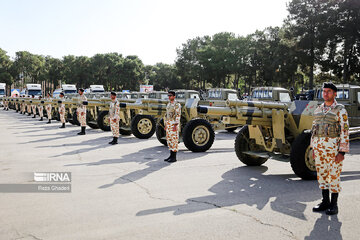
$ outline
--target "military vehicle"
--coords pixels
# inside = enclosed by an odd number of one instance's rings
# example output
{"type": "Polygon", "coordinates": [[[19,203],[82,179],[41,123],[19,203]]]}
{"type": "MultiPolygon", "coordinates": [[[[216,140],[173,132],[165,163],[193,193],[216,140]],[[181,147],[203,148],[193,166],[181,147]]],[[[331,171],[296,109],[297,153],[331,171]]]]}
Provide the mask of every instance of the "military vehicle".
{"type": "MultiPolygon", "coordinates": [[[[295,174],[303,179],[316,179],[316,173],[315,164],[312,154],[312,149],[310,146],[311,130],[313,119],[313,113],[316,108],[321,102],[319,101],[295,101],[291,103],[287,103],[256,101],[227,101],[227,107],[219,107],[199,106],[198,111],[202,113],[221,116],[224,123],[231,124],[238,124],[243,126],[237,135],[235,142],[235,152],[240,161],[249,166],[258,166],[263,164],[270,158],[283,161],[290,161],[293,170],[295,174]]],[[[349,113],[350,127],[350,140],[358,139],[360,128],[358,113],[354,109],[359,109],[360,103],[360,87],[356,86],[349,86],[344,88],[342,95],[339,87],[338,98],[338,102],[344,104],[349,113]]]]}

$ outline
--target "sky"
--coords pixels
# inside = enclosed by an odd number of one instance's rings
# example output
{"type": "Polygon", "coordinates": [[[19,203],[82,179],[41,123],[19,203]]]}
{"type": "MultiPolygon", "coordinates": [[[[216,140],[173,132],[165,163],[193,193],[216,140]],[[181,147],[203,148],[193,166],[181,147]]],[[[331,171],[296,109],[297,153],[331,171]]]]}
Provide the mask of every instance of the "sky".
{"type": "Polygon", "coordinates": [[[270,26],[280,26],[287,15],[286,3],[290,0],[150,0],[33,0],[0,0],[0,47],[13,57],[16,51],[28,51],[35,54],[48,55],[58,58],[68,55],[84,55],[90,57],[98,53],[118,52],[124,55],[137,55],[146,64],[155,64],[159,62],[173,64],[176,58],[176,48],[178,48],[189,39],[199,36],[210,35],[220,32],[232,32],[238,35],[246,35],[270,26]]]}

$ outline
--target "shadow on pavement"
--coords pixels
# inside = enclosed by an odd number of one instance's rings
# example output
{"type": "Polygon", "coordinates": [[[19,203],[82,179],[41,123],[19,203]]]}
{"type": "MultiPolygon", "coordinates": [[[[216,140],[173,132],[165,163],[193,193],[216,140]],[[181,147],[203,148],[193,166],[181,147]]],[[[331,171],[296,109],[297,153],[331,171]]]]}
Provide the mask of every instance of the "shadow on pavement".
{"type": "MultiPolygon", "coordinates": [[[[173,212],[174,215],[179,215],[219,208],[226,208],[236,211],[234,208],[228,208],[237,205],[242,204],[250,206],[254,206],[261,211],[270,201],[270,206],[272,210],[300,219],[306,220],[304,213],[306,206],[305,202],[312,202],[321,199],[321,193],[318,188],[317,181],[306,181],[299,179],[296,175],[292,174],[264,175],[268,168],[266,166],[250,167],[244,166],[233,169],[227,172],[222,175],[223,180],[216,184],[208,190],[214,194],[210,195],[187,199],[185,204],[178,205],[161,208],[145,210],[138,212],[136,216],[143,216],[167,212],[173,212]]],[[[358,172],[352,172],[352,174],[357,174],[357,179],[360,179],[360,171],[358,172]]]]}
{"type": "Polygon", "coordinates": [[[342,240],[343,238],[341,234],[341,228],[342,224],[338,219],[337,215],[329,216],[325,214],[322,214],[320,218],[319,217],[315,223],[313,230],[310,233],[310,235],[305,237],[304,240],[317,240],[321,239],[332,240],[342,240]]]}

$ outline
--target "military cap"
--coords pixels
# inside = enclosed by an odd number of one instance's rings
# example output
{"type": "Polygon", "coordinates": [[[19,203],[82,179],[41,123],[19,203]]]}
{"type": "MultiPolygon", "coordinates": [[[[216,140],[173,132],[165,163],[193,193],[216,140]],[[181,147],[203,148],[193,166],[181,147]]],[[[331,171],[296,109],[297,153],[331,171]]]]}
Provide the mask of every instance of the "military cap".
{"type": "Polygon", "coordinates": [[[174,96],[175,96],[175,91],[170,91],[172,90],[168,91],[168,94],[170,94],[174,96]]]}
{"type": "Polygon", "coordinates": [[[60,92],[59,96],[60,95],[64,96],[64,93],[63,92],[60,92]]]}
{"type": "Polygon", "coordinates": [[[115,95],[117,95],[116,92],[111,91],[111,95],[117,96],[115,95]]]}
{"type": "Polygon", "coordinates": [[[323,88],[329,88],[335,91],[336,93],[338,89],[337,88],[332,82],[326,82],[324,83],[323,84],[323,88]]]}
{"type": "Polygon", "coordinates": [[[83,88],[79,88],[79,91],[84,92],[84,89],[83,88]]]}

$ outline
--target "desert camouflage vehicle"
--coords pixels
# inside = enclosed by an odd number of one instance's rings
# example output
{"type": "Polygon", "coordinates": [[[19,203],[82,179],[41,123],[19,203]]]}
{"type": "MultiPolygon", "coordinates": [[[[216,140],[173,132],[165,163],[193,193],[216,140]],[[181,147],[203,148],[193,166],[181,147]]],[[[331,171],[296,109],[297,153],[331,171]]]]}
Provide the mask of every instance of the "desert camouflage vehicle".
{"type": "MultiPolygon", "coordinates": [[[[313,112],[321,101],[295,101],[291,103],[287,103],[256,101],[228,101],[226,107],[218,107],[200,106],[197,111],[213,115],[217,115],[222,116],[223,123],[232,124],[238,124],[243,126],[237,135],[235,142],[235,152],[240,161],[249,166],[258,166],[263,164],[270,158],[282,161],[290,161],[293,170],[295,174],[303,179],[316,179],[316,174],[315,163],[312,154],[312,149],[310,146],[311,130],[313,119],[313,112]]],[[[358,112],[354,111],[360,107],[360,87],[356,86],[350,86],[349,88],[345,88],[343,92],[349,91],[345,98],[339,93],[338,101],[346,106],[349,110],[350,127],[350,140],[359,138],[360,125],[358,121],[358,112]]]]}

